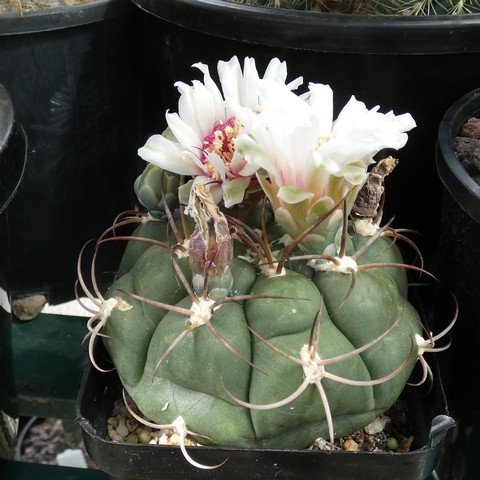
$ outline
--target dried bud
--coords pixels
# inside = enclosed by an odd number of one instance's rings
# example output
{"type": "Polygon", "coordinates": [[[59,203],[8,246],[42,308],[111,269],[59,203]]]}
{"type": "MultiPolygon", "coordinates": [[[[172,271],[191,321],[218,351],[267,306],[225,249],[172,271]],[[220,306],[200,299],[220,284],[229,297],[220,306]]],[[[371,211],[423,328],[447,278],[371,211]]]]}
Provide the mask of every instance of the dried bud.
{"type": "Polygon", "coordinates": [[[391,173],[398,163],[398,160],[390,156],[378,162],[373,168],[368,178],[359,193],[352,211],[352,215],[357,218],[374,218],[378,215],[378,210],[384,190],[384,183],[385,177],[391,173]]]}
{"type": "Polygon", "coordinates": [[[232,286],[233,281],[231,273],[230,266],[233,256],[233,242],[229,227],[226,219],[217,206],[208,190],[202,184],[196,184],[191,192],[190,213],[195,221],[196,227],[189,243],[189,257],[192,274],[192,282],[197,295],[201,296],[208,292],[210,298],[220,299],[227,296],[232,286]]]}

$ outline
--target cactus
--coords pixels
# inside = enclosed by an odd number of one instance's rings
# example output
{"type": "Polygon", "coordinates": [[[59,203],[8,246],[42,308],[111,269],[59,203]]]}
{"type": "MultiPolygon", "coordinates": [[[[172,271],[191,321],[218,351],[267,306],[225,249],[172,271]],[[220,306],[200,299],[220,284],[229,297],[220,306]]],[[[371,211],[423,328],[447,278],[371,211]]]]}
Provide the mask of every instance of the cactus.
{"type": "Polygon", "coordinates": [[[170,209],[175,208],[178,204],[178,199],[177,194],[180,180],[179,176],[163,170],[150,163],[136,180],[134,186],[135,193],[141,205],[146,208],[151,216],[158,219],[165,219],[165,209],[161,192],[163,192],[166,201],[170,209]]]}
{"type": "MultiPolygon", "coordinates": [[[[417,312],[407,299],[406,269],[432,276],[424,270],[420,252],[404,230],[393,230],[390,220],[381,228],[383,183],[398,161],[387,157],[367,172],[372,156],[384,147],[402,148],[414,123],[409,115],[379,114],[377,109],[368,110],[353,97],[334,123],[331,117],[331,88],[311,83],[309,95],[297,96],[286,82],[285,66],[274,59],[261,80],[248,58],[242,73],[236,58],[218,65],[224,98],[213,83],[205,66],[196,65],[205,74],[200,113],[209,118],[210,128],[203,124],[195,102],[180,116],[168,117],[174,137],[151,140],[138,152],[159,165],[184,174],[190,168],[212,181],[190,181],[187,207],[172,212],[158,181],[150,190],[161,189],[153,205],[162,199],[171,234],[145,231],[145,236],[118,236],[117,227],[142,221],[146,214],[122,217],[96,242],[91,269],[91,292],[82,274],[83,249],[78,264],[79,284],[98,308],[88,322],[88,346],[93,365],[103,372],[107,369],[95,360],[94,343],[101,336],[122,382],[126,406],[139,421],[151,426],[170,427],[179,434],[181,448],[188,461],[199,468],[215,468],[196,463],[185,449],[185,435],[193,435],[199,443],[242,447],[305,448],[321,437],[331,441],[365,426],[390,407],[399,396],[418,360],[424,370],[419,384],[432,375],[423,354],[442,349],[434,344],[452,328],[457,316],[440,334],[425,337],[417,312]],[[130,247],[141,244],[142,250],[131,250],[120,274],[105,294],[97,288],[94,263],[101,247],[108,241],[129,240],[130,247]],[[202,133],[205,149],[200,157],[201,169],[176,153],[177,141],[190,119],[202,133]],[[420,265],[405,264],[397,244],[401,241],[412,247],[421,261],[420,265]],[[229,89],[234,82],[249,84],[248,106],[240,105],[236,90],[229,89]],[[227,209],[218,192],[228,195],[231,181],[240,178],[242,195],[229,196],[227,209]],[[205,111],[205,98],[210,92],[215,115],[205,111]]],[[[181,85],[181,94],[192,100],[198,92],[198,82],[191,87],[181,85]]],[[[142,178],[151,178],[150,165],[142,178]]]]}
{"type": "Polygon", "coordinates": [[[412,16],[437,15],[459,15],[476,13],[480,13],[480,2],[476,0],[370,0],[314,0],[308,1],[286,0],[232,0],[241,3],[265,6],[279,8],[303,10],[312,10],[326,12],[354,13],[363,14],[378,14],[412,16]]]}
{"type": "MultiPolygon", "coordinates": [[[[129,240],[132,236],[136,238],[146,238],[161,241],[166,241],[166,226],[167,218],[165,203],[168,211],[179,207],[178,190],[184,180],[179,176],[164,170],[152,164],[148,164],[142,173],[137,178],[134,184],[134,190],[139,202],[147,211],[146,213],[141,211],[130,211],[124,212],[118,216],[113,225],[115,231],[122,226],[139,223],[137,227],[131,236],[124,236],[124,240],[129,240]]],[[[128,243],[118,270],[118,275],[122,275],[131,269],[137,259],[149,246],[146,242],[133,241],[128,243]]]]}

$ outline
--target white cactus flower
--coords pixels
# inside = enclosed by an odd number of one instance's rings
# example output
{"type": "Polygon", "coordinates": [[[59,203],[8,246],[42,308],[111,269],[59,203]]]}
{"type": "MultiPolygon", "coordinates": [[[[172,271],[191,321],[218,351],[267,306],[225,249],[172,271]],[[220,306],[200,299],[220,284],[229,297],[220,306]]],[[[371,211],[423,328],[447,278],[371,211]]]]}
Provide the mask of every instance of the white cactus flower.
{"type": "MultiPolygon", "coordinates": [[[[270,83],[285,85],[287,72],[285,63],[275,58],[269,63],[262,80],[257,73],[254,58],[245,58],[243,72],[237,57],[233,57],[230,61],[217,63],[222,93],[211,77],[207,66],[201,63],[193,64],[204,74],[203,82],[195,80],[191,86],[179,81],[175,84],[180,94],[178,113],[167,112],[166,116],[169,132],[162,135],[153,135],[138,152],[140,157],[166,170],[182,175],[195,177],[193,183],[199,182],[208,185],[216,203],[220,202],[222,197],[227,208],[240,203],[258,167],[252,163],[247,163],[242,155],[237,152],[234,143],[243,130],[243,125],[237,117],[238,113],[245,110],[255,114],[263,109],[259,85],[264,79],[270,83]]],[[[285,87],[287,91],[298,86],[302,80],[298,78],[285,87]]],[[[192,181],[180,192],[183,202],[186,198],[185,192],[190,190],[192,181]]]]}
{"type": "MultiPolygon", "coordinates": [[[[416,126],[410,114],[396,116],[392,112],[381,114],[378,106],[370,110],[353,96],[340,113],[337,119],[333,122],[333,92],[328,85],[310,83],[308,92],[300,97],[279,84],[264,82],[259,86],[265,107],[264,111],[256,115],[243,111],[238,117],[244,126],[244,134],[238,137],[236,144],[237,150],[247,162],[259,168],[257,176],[275,210],[276,218],[289,235],[296,237],[338,202],[350,189],[361,186],[367,176],[367,168],[373,161],[373,157],[383,148],[401,149],[408,140],[407,132],[416,126]]],[[[340,221],[343,213],[340,209],[313,233],[317,244],[322,245],[318,238],[334,231],[333,226],[340,221]]],[[[348,208],[352,207],[356,194],[351,194],[348,208]]]]}

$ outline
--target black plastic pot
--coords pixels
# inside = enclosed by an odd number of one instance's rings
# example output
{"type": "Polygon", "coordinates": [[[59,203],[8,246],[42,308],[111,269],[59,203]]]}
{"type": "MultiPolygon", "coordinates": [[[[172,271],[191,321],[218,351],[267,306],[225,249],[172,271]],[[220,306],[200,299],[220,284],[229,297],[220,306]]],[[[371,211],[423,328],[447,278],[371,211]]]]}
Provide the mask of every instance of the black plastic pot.
{"type": "Polygon", "coordinates": [[[454,150],[452,142],[461,127],[469,118],[480,115],[480,88],[467,94],[451,106],[445,114],[440,125],[438,134],[437,151],[437,164],[438,172],[442,181],[450,194],[458,204],[476,223],[480,223],[480,185],[473,180],[461,164],[454,150]]]}
{"type": "Polygon", "coordinates": [[[480,88],[464,96],[449,108],[440,124],[437,147],[437,162],[438,172],[447,190],[444,195],[440,240],[441,276],[446,284],[457,296],[460,306],[460,315],[452,335],[453,343],[445,362],[446,369],[450,371],[447,387],[449,400],[459,422],[459,435],[452,449],[453,458],[451,468],[453,477],[471,480],[477,479],[480,471],[480,460],[478,456],[478,443],[480,439],[480,386],[477,380],[480,376],[480,367],[477,354],[479,341],[480,283],[479,279],[480,263],[480,186],[474,182],[458,160],[452,144],[453,139],[464,122],[471,117],[480,115],[480,88]]]}
{"type": "Polygon", "coordinates": [[[11,100],[5,88],[0,83],[0,366],[0,474],[2,469],[2,460],[7,460],[9,453],[6,445],[10,444],[13,448],[13,433],[8,427],[9,423],[4,415],[14,417],[18,414],[14,384],[11,327],[11,317],[9,309],[9,288],[8,283],[9,273],[9,241],[6,228],[9,204],[17,190],[24,171],[26,159],[26,138],[22,127],[15,121],[13,108],[11,100]]]}
{"type": "Polygon", "coordinates": [[[387,179],[388,196],[386,217],[396,214],[396,225],[414,228],[425,234],[425,245],[430,252],[436,244],[440,216],[441,190],[435,171],[434,149],[438,125],[445,110],[458,97],[476,87],[480,73],[480,15],[417,18],[396,16],[351,15],[271,9],[219,0],[132,0],[151,15],[145,15],[143,66],[146,81],[142,89],[145,99],[142,131],[145,137],[165,127],[164,109],[176,110],[178,94],[172,83],[178,80],[187,81],[200,76],[189,67],[200,60],[213,68],[219,59],[229,59],[234,54],[241,58],[252,55],[261,69],[275,56],[287,61],[291,79],[302,74],[307,81],[327,83],[334,89],[336,110],[343,106],[352,94],[371,107],[378,104],[386,111],[392,109],[397,113],[411,112],[419,127],[411,132],[407,146],[399,152],[401,162],[394,175],[387,179]]]}
{"type": "Polygon", "coordinates": [[[136,84],[134,63],[135,12],[127,0],[98,0],[68,7],[15,15],[0,15],[0,80],[10,92],[18,120],[23,124],[29,138],[28,164],[24,179],[10,210],[8,228],[12,244],[10,285],[14,296],[46,293],[51,303],[71,298],[75,275],[75,263],[80,247],[89,239],[95,237],[108,226],[119,211],[131,207],[132,186],[135,175],[136,126],[134,121],[136,84]]]}
{"type": "MultiPolygon", "coordinates": [[[[228,458],[226,464],[213,472],[196,469],[186,462],[178,447],[115,443],[107,440],[107,419],[111,414],[114,402],[121,397],[121,386],[116,372],[102,374],[89,365],[85,371],[77,402],[77,419],[82,427],[83,439],[89,455],[96,465],[114,478],[122,479],[153,480],[221,479],[242,480],[249,478],[265,478],[305,480],[378,480],[382,479],[397,480],[423,480],[429,477],[437,463],[447,430],[455,424],[449,416],[436,362],[434,368],[435,381],[433,390],[427,395],[417,389],[407,388],[403,394],[408,403],[409,419],[414,428],[414,451],[402,454],[394,453],[370,453],[360,452],[353,454],[340,451],[330,452],[302,450],[246,449],[218,447],[190,447],[190,453],[198,462],[206,464],[217,464],[228,458]]],[[[107,355],[103,347],[96,352],[100,356],[107,355]]]]}

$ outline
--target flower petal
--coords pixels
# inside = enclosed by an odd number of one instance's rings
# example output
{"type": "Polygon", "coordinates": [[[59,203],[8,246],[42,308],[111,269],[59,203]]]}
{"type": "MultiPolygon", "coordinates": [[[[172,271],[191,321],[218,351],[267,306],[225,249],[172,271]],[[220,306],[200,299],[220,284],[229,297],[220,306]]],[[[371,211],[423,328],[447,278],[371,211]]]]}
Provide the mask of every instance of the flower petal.
{"type": "Polygon", "coordinates": [[[307,219],[307,223],[312,224],[320,218],[331,210],[335,204],[334,200],[329,197],[322,197],[314,203],[311,207],[308,212],[307,219]]]}
{"type": "Polygon", "coordinates": [[[227,179],[222,183],[224,203],[226,208],[230,208],[235,205],[240,203],[244,200],[245,191],[248,187],[250,183],[251,179],[243,177],[239,177],[232,180],[227,179]]]}
{"type": "Polygon", "coordinates": [[[178,144],[167,139],[160,135],[152,135],[147,141],[145,145],[138,150],[138,154],[141,158],[166,170],[182,175],[197,175],[203,173],[181,150],[178,144]]]}
{"type": "MultiPolygon", "coordinates": [[[[240,171],[245,168],[246,165],[248,165],[242,155],[235,149],[234,150],[232,160],[230,164],[228,175],[230,178],[235,177],[243,174],[240,174],[240,171]]],[[[257,170],[255,169],[253,173],[252,174],[257,170]]],[[[247,175],[242,175],[245,176],[247,175]]]]}
{"type": "MultiPolygon", "coordinates": [[[[267,80],[274,81],[281,83],[285,83],[287,76],[287,67],[286,62],[282,62],[277,58],[273,58],[269,63],[265,72],[263,79],[267,80]]],[[[303,77],[297,77],[297,78],[288,83],[287,86],[289,90],[294,90],[298,88],[303,82],[303,77]]]]}
{"type": "Polygon", "coordinates": [[[284,83],[287,77],[287,69],[286,62],[282,62],[277,58],[273,58],[269,63],[265,71],[263,78],[264,79],[276,81],[284,83]]]}
{"type": "Polygon", "coordinates": [[[254,59],[247,57],[244,60],[244,65],[243,78],[241,77],[236,80],[240,83],[241,103],[242,107],[246,107],[253,110],[257,109],[258,105],[258,91],[257,86],[259,82],[259,78],[254,59]]]}
{"type": "Polygon", "coordinates": [[[296,204],[312,198],[314,195],[313,193],[303,188],[298,187],[294,185],[287,185],[285,186],[281,186],[278,192],[278,198],[286,203],[291,204],[296,204]]]}
{"type": "Polygon", "coordinates": [[[366,179],[367,175],[366,169],[363,167],[354,165],[350,165],[345,167],[341,171],[341,177],[345,178],[350,184],[354,185],[358,185],[362,183],[366,179]]]}
{"type": "Polygon", "coordinates": [[[191,191],[194,181],[192,178],[191,180],[180,186],[179,185],[178,192],[178,198],[180,205],[188,205],[191,191]]]}
{"type": "Polygon", "coordinates": [[[254,175],[257,171],[259,167],[258,166],[253,164],[245,163],[244,167],[240,170],[237,173],[238,176],[247,177],[254,175]]]}
{"type": "Polygon", "coordinates": [[[242,77],[242,73],[240,64],[238,59],[235,55],[229,62],[219,61],[217,67],[224,98],[230,103],[234,105],[241,105],[241,92],[240,92],[238,79],[242,77]]]}
{"type": "Polygon", "coordinates": [[[194,130],[198,137],[202,139],[206,137],[213,128],[217,119],[217,111],[214,97],[208,89],[200,82],[194,80],[193,86],[189,86],[179,81],[175,84],[181,94],[178,106],[178,113],[181,119],[194,130]]]}
{"type": "Polygon", "coordinates": [[[368,114],[368,110],[363,102],[356,100],[355,96],[352,96],[340,113],[333,125],[332,133],[335,137],[339,136],[346,135],[357,125],[361,125],[366,114],[368,114]]]}
{"type": "Polygon", "coordinates": [[[198,68],[204,75],[204,83],[210,92],[213,98],[216,110],[216,118],[219,119],[224,113],[224,100],[220,91],[218,87],[211,77],[210,75],[208,66],[200,62],[193,64],[193,67],[198,68]]]}
{"type": "Polygon", "coordinates": [[[291,213],[286,209],[282,207],[275,208],[275,219],[278,224],[293,238],[294,238],[302,231],[297,224],[291,213]]]}
{"type": "Polygon", "coordinates": [[[167,123],[178,142],[185,148],[193,152],[198,153],[203,145],[198,133],[193,130],[192,127],[183,121],[177,113],[168,113],[167,111],[166,116],[167,123]]]}
{"type": "Polygon", "coordinates": [[[340,170],[340,166],[338,162],[334,159],[330,157],[326,154],[320,150],[314,152],[313,155],[314,165],[315,163],[316,167],[325,169],[329,173],[337,174],[340,170]]]}
{"type": "Polygon", "coordinates": [[[235,150],[242,155],[248,163],[254,165],[267,171],[269,175],[274,177],[276,181],[279,180],[277,167],[272,160],[261,147],[258,143],[254,141],[251,137],[245,134],[240,134],[235,141],[235,150]]]}
{"type": "Polygon", "coordinates": [[[318,122],[318,137],[326,137],[331,133],[333,120],[333,92],[329,85],[310,83],[309,88],[310,94],[309,99],[309,103],[312,107],[316,115],[316,118],[318,122]]]}

